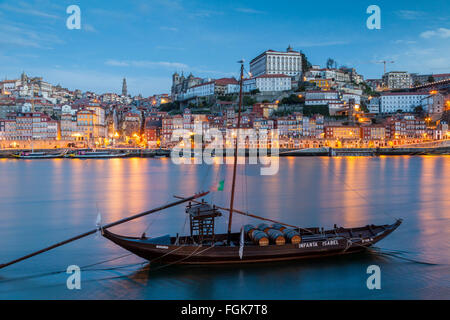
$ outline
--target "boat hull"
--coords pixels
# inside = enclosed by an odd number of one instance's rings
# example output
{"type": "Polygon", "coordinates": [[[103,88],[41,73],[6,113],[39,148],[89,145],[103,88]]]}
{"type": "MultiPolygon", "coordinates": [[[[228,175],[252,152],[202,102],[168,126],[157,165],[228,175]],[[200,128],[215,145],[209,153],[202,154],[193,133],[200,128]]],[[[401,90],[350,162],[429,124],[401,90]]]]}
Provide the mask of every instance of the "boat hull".
{"type": "Polygon", "coordinates": [[[34,156],[32,155],[28,156],[24,155],[12,155],[13,158],[20,159],[30,160],[31,159],[47,159],[62,158],[63,156],[63,154],[53,154],[51,155],[38,155],[34,156]]]}
{"type": "MultiPolygon", "coordinates": [[[[239,254],[239,246],[213,245],[202,246],[194,245],[181,245],[158,243],[148,243],[152,239],[147,239],[119,236],[107,230],[103,230],[103,236],[127,250],[151,262],[175,264],[196,265],[210,265],[256,263],[308,259],[349,254],[364,251],[369,247],[381,240],[395,230],[401,223],[401,219],[392,225],[374,226],[369,226],[361,228],[347,229],[342,228],[328,231],[324,233],[303,237],[304,241],[299,244],[271,245],[263,247],[251,244],[244,245],[242,259],[239,254]]],[[[239,234],[232,234],[235,243],[239,243],[239,234]]],[[[220,239],[227,235],[216,235],[220,239]]],[[[176,239],[172,238],[172,242],[176,239]]]]}
{"type": "Polygon", "coordinates": [[[120,158],[128,156],[128,154],[106,154],[102,155],[71,155],[67,156],[70,158],[81,159],[107,159],[116,158],[120,158]]]}

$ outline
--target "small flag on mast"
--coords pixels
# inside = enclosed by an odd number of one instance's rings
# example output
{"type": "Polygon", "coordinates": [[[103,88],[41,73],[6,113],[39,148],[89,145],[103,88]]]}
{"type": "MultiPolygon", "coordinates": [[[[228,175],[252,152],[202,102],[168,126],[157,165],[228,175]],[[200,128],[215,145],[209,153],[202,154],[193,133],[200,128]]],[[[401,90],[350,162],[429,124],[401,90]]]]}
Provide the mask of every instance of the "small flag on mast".
{"type": "Polygon", "coordinates": [[[223,191],[224,189],[224,180],[221,180],[221,181],[216,184],[218,185],[215,185],[212,189],[212,191],[223,191]]]}

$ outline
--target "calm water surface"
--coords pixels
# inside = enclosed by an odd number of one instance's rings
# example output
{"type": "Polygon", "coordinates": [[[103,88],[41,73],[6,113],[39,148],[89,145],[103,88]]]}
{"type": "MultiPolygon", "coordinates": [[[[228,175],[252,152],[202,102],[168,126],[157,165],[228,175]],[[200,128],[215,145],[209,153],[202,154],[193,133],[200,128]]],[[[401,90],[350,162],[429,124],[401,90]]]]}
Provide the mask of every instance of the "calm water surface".
{"type": "MultiPolygon", "coordinates": [[[[450,156],[435,157],[319,158],[281,158],[279,174],[272,176],[259,176],[259,166],[239,167],[236,207],[263,216],[306,227],[317,226],[331,227],[335,224],[351,227],[359,225],[393,223],[395,218],[404,218],[404,225],[377,245],[383,254],[371,253],[333,259],[236,267],[171,267],[154,271],[142,264],[143,260],[132,255],[91,267],[82,273],[82,290],[70,290],[66,288],[67,273],[44,275],[49,272],[65,270],[68,265],[86,266],[126,255],[126,251],[99,236],[91,236],[4,269],[0,271],[0,299],[433,299],[450,299],[450,156]],[[382,290],[369,291],[366,286],[367,266],[380,265],[382,290]]],[[[162,205],[173,200],[172,195],[188,195],[206,188],[224,178],[228,189],[231,181],[231,166],[175,166],[170,159],[135,159],[100,160],[0,160],[0,262],[5,262],[95,227],[97,212],[101,212],[103,223],[109,222],[162,205]]],[[[113,228],[115,232],[127,235],[141,235],[143,231],[152,236],[181,233],[185,224],[184,207],[181,206],[113,228]]],[[[207,198],[227,207],[229,200],[228,192],[217,192],[207,198]]],[[[242,224],[256,221],[236,215],[234,219],[234,230],[239,230],[242,224]]],[[[218,232],[225,232],[227,215],[218,221],[218,232]]]]}

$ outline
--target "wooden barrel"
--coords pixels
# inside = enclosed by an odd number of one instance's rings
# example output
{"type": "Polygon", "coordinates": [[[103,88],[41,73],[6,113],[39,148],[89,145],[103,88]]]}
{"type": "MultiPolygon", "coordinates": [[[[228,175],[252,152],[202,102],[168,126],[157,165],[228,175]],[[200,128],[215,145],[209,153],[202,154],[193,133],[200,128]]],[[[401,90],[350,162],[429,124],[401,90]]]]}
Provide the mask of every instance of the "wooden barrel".
{"type": "Polygon", "coordinates": [[[263,224],[259,224],[258,227],[259,230],[265,232],[267,232],[270,228],[267,224],[261,223],[263,224]]]}
{"type": "Polygon", "coordinates": [[[251,240],[252,236],[253,231],[258,230],[252,225],[249,224],[244,226],[244,232],[251,240]]]}
{"type": "Polygon", "coordinates": [[[287,241],[293,244],[297,244],[301,243],[301,237],[298,232],[292,229],[285,229],[283,232],[285,237],[287,241]]]}
{"type": "Polygon", "coordinates": [[[272,224],[272,229],[281,230],[279,231],[283,231],[287,228],[286,227],[280,224],[276,223],[274,224],[272,224]]]}
{"type": "Polygon", "coordinates": [[[268,235],[270,240],[277,245],[284,245],[286,241],[285,240],[283,233],[281,231],[274,229],[269,229],[267,232],[268,235]]]}
{"type": "Polygon", "coordinates": [[[251,238],[254,243],[260,246],[266,246],[269,244],[269,240],[266,233],[263,232],[259,230],[254,230],[252,233],[252,234],[251,238]]]}

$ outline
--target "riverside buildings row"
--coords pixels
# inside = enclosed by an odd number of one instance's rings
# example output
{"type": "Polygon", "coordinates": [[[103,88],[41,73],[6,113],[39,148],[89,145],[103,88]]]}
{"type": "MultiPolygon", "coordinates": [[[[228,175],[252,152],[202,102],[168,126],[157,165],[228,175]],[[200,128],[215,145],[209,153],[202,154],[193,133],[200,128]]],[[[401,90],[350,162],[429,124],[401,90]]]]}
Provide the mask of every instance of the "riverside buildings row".
{"type": "MultiPolygon", "coordinates": [[[[267,50],[250,61],[250,70],[243,79],[244,103],[243,126],[247,128],[278,129],[281,136],[289,139],[298,137],[310,139],[340,138],[369,139],[405,137],[409,138],[423,136],[424,131],[445,123],[439,121],[442,115],[450,109],[449,87],[441,86],[436,90],[427,86],[432,81],[446,81],[450,75],[416,75],[405,72],[388,72],[380,79],[366,80],[352,68],[343,67],[323,68],[309,64],[304,54],[289,47],[286,51],[267,50]],[[404,129],[412,126],[408,117],[412,117],[421,123],[413,129],[404,129]],[[392,118],[399,119],[399,126],[386,125],[392,118]],[[433,119],[425,124],[427,128],[423,129],[423,119],[433,119]],[[307,109],[310,116],[303,115],[303,109],[307,109]],[[355,111],[359,118],[355,119],[355,111]]],[[[141,96],[130,97],[125,79],[123,79],[121,94],[73,91],[49,84],[39,77],[30,77],[23,73],[19,79],[0,81],[0,138],[9,140],[48,139],[56,139],[67,141],[100,141],[120,138],[128,143],[128,138],[135,137],[162,144],[169,141],[174,128],[192,129],[195,122],[200,122],[204,128],[214,127],[222,130],[236,126],[236,112],[239,83],[235,77],[207,79],[175,72],[172,77],[171,94],[160,94],[145,98],[141,96]]]]}

